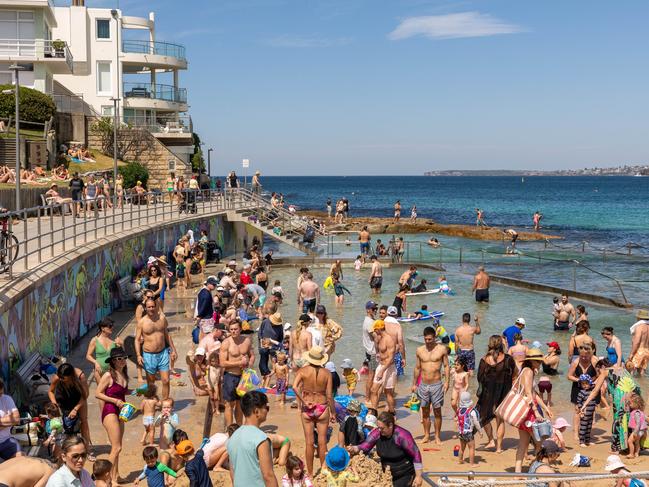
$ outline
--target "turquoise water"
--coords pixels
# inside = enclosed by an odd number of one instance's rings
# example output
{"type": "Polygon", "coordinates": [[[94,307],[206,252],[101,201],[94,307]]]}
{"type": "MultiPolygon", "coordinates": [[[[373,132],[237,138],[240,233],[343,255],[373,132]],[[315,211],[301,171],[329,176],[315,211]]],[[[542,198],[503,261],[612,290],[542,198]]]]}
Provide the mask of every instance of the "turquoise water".
{"type": "MultiPolygon", "coordinates": [[[[452,270],[445,273],[450,285],[456,292],[456,296],[421,296],[408,298],[407,309],[411,311],[418,309],[421,304],[428,304],[429,310],[440,310],[446,313],[440,322],[451,334],[459,324],[463,313],[468,312],[481,318],[482,334],[476,338],[475,346],[477,359],[485,354],[489,335],[499,334],[519,317],[524,317],[528,325],[524,331],[524,337],[531,341],[538,340],[544,344],[555,339],[561,345],[564,352],[560,366],[560,371],[565,372],[568,366],[567,349],[570,334],[553,331],[551,314],[552,308],[552,295],[532,292],[504,286],[492,285],[491,301],[488,305],[475,303],[471,291],[471,277],[452,270]]],[[[339,364],[344,358],[350,358],[359,369],[365,356],[361,338],[361,325],[365,316],[364,305],[369,298],[381,304],[391,305],[397,290],[397,281],[404,268],[398,267],[384,269],[384,286],[380,297],[372,296],[367,285],[369,270],[368,266],[359,272],[345,268],[343,283],[352,291],[352,296],[346,295],[344,306],[335,305],[333,292],[322,292],[322,302],[327,308],[329,316],[344,327],[344,337],[337,343],[334,361],[339,364]]],[[[636,321],[632,313],[608,307],[600,307],[585,303],[589,313],[593,336],[601,353],[606,348],[599,332],[603,326],[613,326],[622,342],[623,349],[627,354],[630,349],[629,327],[636,321]]],[[[285,320],[294,323],[299,315],[295,301],[297,267],[273,268],[271,278],[281,280],[287,297],[281,310],[285,320]]],[[[410,340],[406,343],[407,357],[407,369],[402,394],[411,381],[415,349],[419,344],[411,340],[420,336],[427,322],[417,324],[404,324],[404,335],[410,340]]],[[[565,376],[552,377],[556,393],[553,398],[564,406],[571,385],[565,376]]],[[[439,273],[428,269],[420,269],[420,276],[432,284],[439,277],[439,273]]],[[[312,268],[316,282],[322,284],[328,274],[328,268],[312,268]]]]}

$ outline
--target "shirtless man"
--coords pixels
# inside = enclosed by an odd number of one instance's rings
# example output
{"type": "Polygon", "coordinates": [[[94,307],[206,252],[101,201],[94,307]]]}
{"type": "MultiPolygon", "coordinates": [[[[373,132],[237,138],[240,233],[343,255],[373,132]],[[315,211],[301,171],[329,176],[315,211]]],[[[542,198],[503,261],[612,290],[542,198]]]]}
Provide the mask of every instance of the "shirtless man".
{"type": "Polygon", "coordinates": [[[395,398],[394,391],[397,379],[397,374],[394,359],[396,349],[394,341],[390,335],[385,331],[385,324],[383,320],[375,321],[373,329],[376,341],[377,357],[379,364],[376,370],[371,389],[371,395],[370,400],[372,408],[377,409],[381,390],[385,390],[388,411],[394,413],[395,411],[395,398]]]}
{"type": "Polygon", "coordinates": [[[371,269],[369,280],[369,285],[374,293],[379,293],[381,289],[382,285],[382,266],[378,260],[377,255],[372,255],[370,258],[372,264],[371,269]]]}
{"type": "Polygon", "coordinates": [[[440,342],[436,342],[436,330],[428,326],[424,330],[424,340],[425,344],[417,348],[416,355],[416,363],[413,375],[412,392],[417,394],[421,404],[424,434],[423,443],[428,443],[430,439],[430,430],[431,426],[430,411],[432,405],[435,418],[435,443],[441,445],[440,433],[441,435],[442,417],[441,410],[444,400],[444,396],[449,387],[450,375],[450,370],[448,362],[447,347],[440,342]],[[441,371],[442,365],[444,370],[444,384],[441,380],[441,371]],[[416,385],[421,373],[421,384],[416,385]]]}
{"type": "Polygon", "coordinates": [[[244,369],[251,367],[254,363],[255,358],[251,340],[246,336],[241,336],[241,324],[237,319],[229,324],[230,336],[222,343],[219,354],[220,364],[224,371],[222,382],[222,396],[225,402],[225,424],[229,425],[233,423],[233,411],[237,424],[242,424],[243,416],[240,406],[240,399],[236,392],[237,387],[244,369]]]}
{"type": "Polygon", "coordinates": [[[569,330],[576,318],[576,311],[572,304],[568,300],[568,296],[564,294],[561,297],[561,301],[558,305],[553,313],[553,317],[555,318],[554,329],[555,331],[562,330],[562,331],[569,330]]]}
{"type": "Polygon", "coordinates": [[[10,459],[5,461],[0,464],[0,486],[5,487],[45,487],[49,477],[54,471],[48,462],[43,459],[23,456],[10,459]]]}
{"type": "Polygon", "coordinates": [[[462,317],[462,324],[455,330],[455,341],[457,353],[457,359],[463,358],[467,366],[467,371],[472,375],[475,367],[474,336],[481,334],[481,329],[478,316],[475,317],[475,327],[471,325],[471,317],[469,313],[464,313],[462,317]]]}
{"type": "Polygon", "coordinates": [[[395,223],[399,222],[401,214],[401,205],[400,200],[397,200],[394,205],[394,214],[393,223],[395,223]]]}
{"type": "Polygon", "coordinates": [[[506,249],[506,253],[508,254],[512,254],[516,253],[516,244],[518,237],[518,232],[512,228],[504,230],[503,229],[503,233],[504,237],[508,237],[511,238],[510,247],[509,245],[506,249]]]}
{"type": "Polygon", "coordinates": [[[478,273],[474,277],[472,291],[475,291],[475,298],[476,302],[489,302],[489,295],[490,279],[489,275],[485,271],[484,265],[478,268],[478,273]]]}
{"type": "Polygon", "coordinates": [[[636,372],[640,375],[644,374],[649,364],[649,315],[646,310],[639,310],[637,314],[638,321],[631,329],[631,337],[632,339],[631,352],[628,360],[632,362],[635,368],[636,372]]]}
{"type": "Polygon", "coordinates": [[[170,361],[174,362],[177,358],[177,352],[172,339],[168,332],[168,323],[166,317],[158,312],[156,301],[148,298],[146,302],[146,315],[136,324],[135,347],[138,364],[143,367],[146,373],[146,379],[149,386],[155,384],[157,374],[159,371],[162,382],[162,399],[168,398],[170,387],[169,381],[170,361]]]}
{"type": "Polygon", "coordinates": [[[298,306],[302,305],[302,313],[314,313],[317,303],[320,299],[320,290],[318,284],[313,281],[313,276],[309,271],[304,278],[298,289],[298,306]]]}
{"type": "Polygon", "coordinates": [[[371,237],[367,226],[364,226],[360,232],[359,231],[358,239],[360,243],[360,252],[364,259],[369,253],[370,249],[370,243],[371,237]]]}
{"type": "Polygon", "coordinates": [[[390,335],[395,344],[395,354],[394,361],[397,372],[397,376],[403,375],[406,367],[406,357],[405,342],[403,336],[402,324],[397,321],[398,312],[397,307],[391,306],[387,308],[387,316],[384,320],[386,333],[390,335]]]}
{"type": "Polygon", "coordinates": [[[407,270],[403,272],[398,281],[399,287],[401,287],[407,284],[408,286],[412,287],[412,283],[414,279],[414,277],[417,272],[416,266],[410,266],[407,270]]]}

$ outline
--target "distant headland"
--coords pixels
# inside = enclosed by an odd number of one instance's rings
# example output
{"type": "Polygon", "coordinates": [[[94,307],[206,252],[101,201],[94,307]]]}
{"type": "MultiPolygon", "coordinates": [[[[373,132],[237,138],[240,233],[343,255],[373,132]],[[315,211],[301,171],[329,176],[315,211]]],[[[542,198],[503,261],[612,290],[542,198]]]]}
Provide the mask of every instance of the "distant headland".
{"type": "Polygon", "coordinates": [[[518,177],[531,176],[649,176],[649,165],[626,165],[622,166],[602,168],[598,167],[590,168],[558,170],[552,171],[530,170],[448,170],[428,171],[423,174],[426,176],[514,176],[518,177]]]}

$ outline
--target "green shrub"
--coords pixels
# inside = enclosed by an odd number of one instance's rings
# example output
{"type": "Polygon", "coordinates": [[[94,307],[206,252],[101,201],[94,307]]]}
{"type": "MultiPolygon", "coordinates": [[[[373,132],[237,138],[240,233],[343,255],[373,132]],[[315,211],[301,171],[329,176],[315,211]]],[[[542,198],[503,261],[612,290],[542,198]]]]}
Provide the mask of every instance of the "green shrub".
{"type": "MultiPolygon", "coordinates": [[[[56,105],[50,96],[34,89],[24,87],[20,87],[19,93],[20,113],[20,120],[26,122],[33,122],[44,123],[56,114],[56,105]]],[[[13,93],[3,94],[2,91],[13,89],[13,84],[0,85],[0,117],[3,118],[15,117],[15,98],[13,93]]]]}
{"type": "Polygon", "coordinates": [[[124,177],[124,188],[131,188],[136,185],[137,181],[141,181],[143,186],[146,187],[149,175],[145,166],[137,162],[129,162],[124,166],[120,166],[117,171],[124,177]]]}

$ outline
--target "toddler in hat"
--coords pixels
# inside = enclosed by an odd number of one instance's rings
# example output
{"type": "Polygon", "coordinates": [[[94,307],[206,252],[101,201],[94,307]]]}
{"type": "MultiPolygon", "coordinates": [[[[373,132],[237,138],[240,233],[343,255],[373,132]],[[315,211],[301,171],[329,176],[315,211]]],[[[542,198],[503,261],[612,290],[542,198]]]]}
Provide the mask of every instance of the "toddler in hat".
{"type": "Polygon", "coordinates": [[[363,429],[363,425],[361,420],[358,416],[361,411],[361,405],[359,401],[352,398],[348,403],[346,408],[347,414],[340,428],[338,436],[338,444],[345,446],[352,445],[354,446],[362,443],[365,437],[363,429]]]}
{"type": "MultiPolygon", "coordinates": [[[[618,455],[610,455],[607,459],[604,470],[612,474],[626,474],[630,473],[618,455]]],[[[639,479],[631,477],[632,478],[618,478],[615,487],[645,487],[645,482],[639,479]]]]}
{"type": "Polygon", "coordinates": [[[326,477],[328,486],[346,487],[347,481],[354,482],[359,482],[359,477],[351,469],[347,469],[350,461],[350,455],[345,449],[338,445],[337,445],[329,451],[326,456],[325,459],[326,466],[322,470],[326,477]]]}
{"type": "Polygon", "coordinates": [[[557,417],[552,427],[553,431],[551,438],[561,449],[565,448],[565,441],[563,435],[564,431],[571,425],[562,417],[557,417]]]}
{"type": "Polygon", "coordinates": [[[343,371],[343,376],[346,382],[348,389],[348,395],[353,396],[357,383],[360,378],[359,373],[354,367],[350,359],[348,357],[341,362],[341,367],[343,371]]]}
{"type": "Polygon", "coordinates": [[[579,438],[581,448],[591,445],[591,436],[594,413],[596,406],[596,402],[594,401],[586,402],[594,385],[594,383],[590,375],[586,374],[581,374],[578,379],[580,387],[577,398],[576,409],[580,419],[579,430],[579,438]]]}
{"type": "Polygon", "coordinates": [[[471,394],[467,391],[463,391],[460,395],[459,404],[457,411],[457,420],[460,443],[459,464],[464,463],[464,454],[468,445],[469,450],[469,460],[472,465],[476,465],[475,460],[475,442],[474,435],[475,431],[479,432],[482,437],[483,432],[480,422],[479,413],[475,409],[471,398],[471,394]]]}
{"type": "MultiPolygon", "coordinates": [[[[202,449],[195,451],[193,443],[189,440],[184,440],[177,444],[175,448],[176,454],[182,458],[185,462],[184,470],[190,482],[190,487],[213,487],[207,466],[204,459],[204,454],[202,449]]],[[[179,476],[180,471],[176,472],[179,476]]]]}

